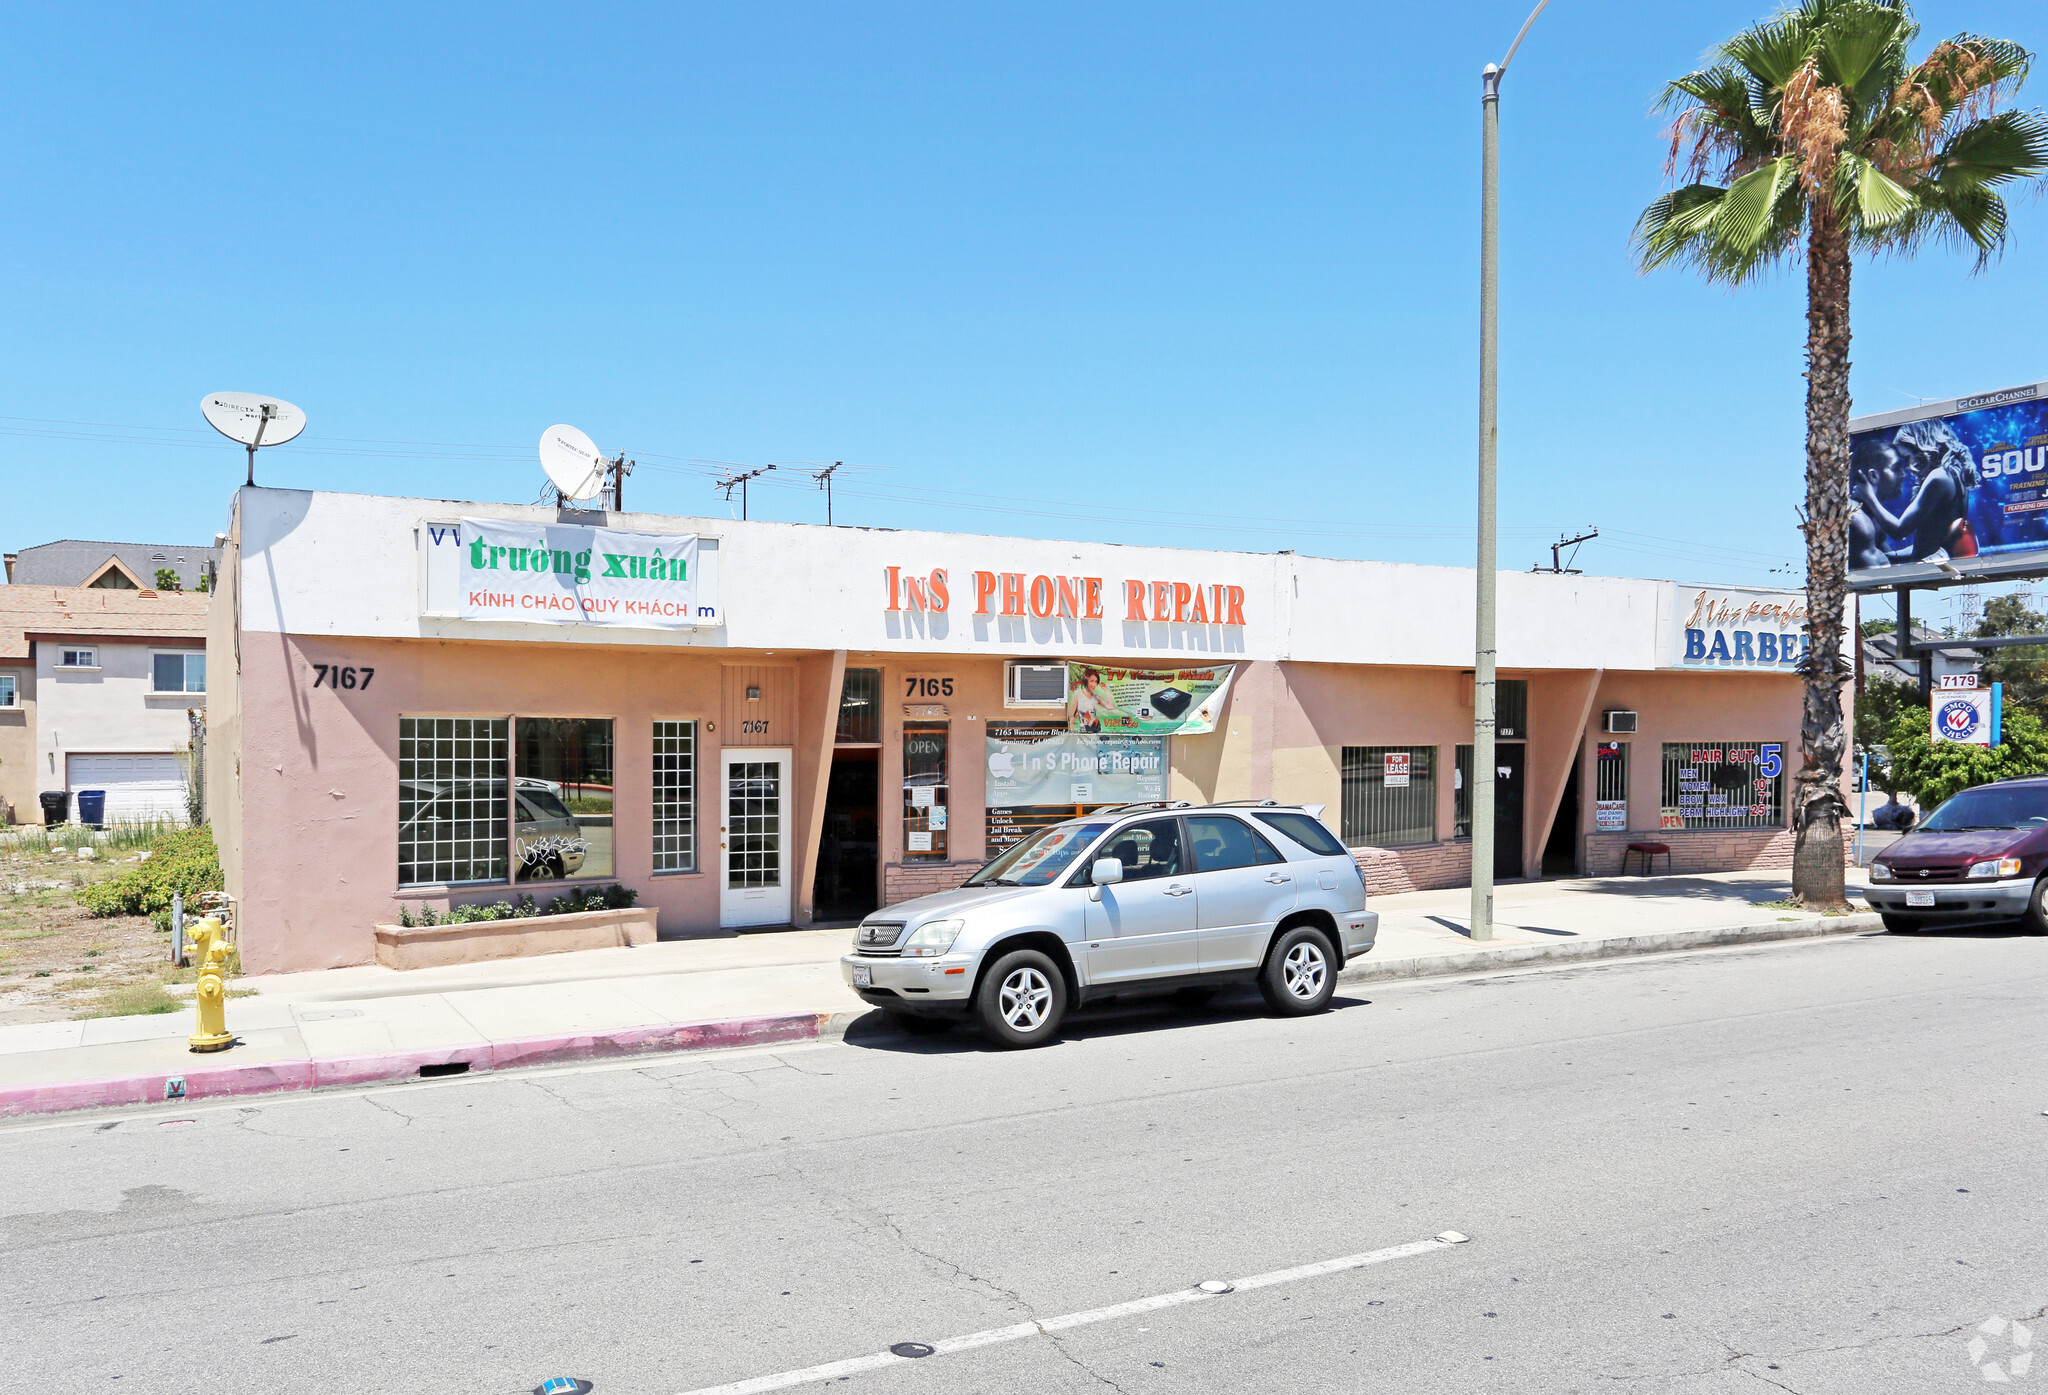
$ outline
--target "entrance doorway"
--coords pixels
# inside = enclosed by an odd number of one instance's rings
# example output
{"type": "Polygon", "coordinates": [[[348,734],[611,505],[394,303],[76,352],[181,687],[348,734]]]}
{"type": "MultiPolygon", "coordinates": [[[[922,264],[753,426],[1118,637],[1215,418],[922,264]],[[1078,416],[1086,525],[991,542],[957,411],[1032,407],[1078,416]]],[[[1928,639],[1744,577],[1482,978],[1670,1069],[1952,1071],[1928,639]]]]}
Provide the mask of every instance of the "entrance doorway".
{"type": "Polygon", "coordinates": [[[879,906],[879,748],[835,750],[832,761],[813,894],[813,921],[857,921],[879,906]]]}
{"type": "Polygon", "coordinates": [[[1542,855],[1541,874],[1546,877],[1570,877],[1577,875],[1580,819],[1580,762],[1575,756],[1542,855]]]}
{"type": "MultiPolygon", "coordinates": [[[[1494,873],[1495,879],[1519,879],[1525,875],[1523,856],[1525,742],[1496,742],[1494,843],[1494,873]]],[[[1456,787],[1455,798],[1456,836],[1471,836],[1471,797],[1472,745],[1461,745],[1456,748],[1456,787]]]]}
{"type": "Polygon", "coordinates": [[[721,926],[735,928],[790,924],[792,907],[788,829],[791,753],[786,749],[729,748],[722,756],[721,853],[721,926]]]}

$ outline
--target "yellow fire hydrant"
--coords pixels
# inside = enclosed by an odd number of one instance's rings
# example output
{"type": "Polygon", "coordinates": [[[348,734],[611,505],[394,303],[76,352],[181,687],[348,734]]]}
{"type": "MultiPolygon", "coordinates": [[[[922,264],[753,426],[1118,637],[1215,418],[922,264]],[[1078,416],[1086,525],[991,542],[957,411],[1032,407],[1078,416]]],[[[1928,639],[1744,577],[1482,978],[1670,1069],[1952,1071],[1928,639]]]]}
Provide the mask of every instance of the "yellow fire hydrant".
{"type": "Polygon", "coordinates": [[[200,963],[195,992],[197,1011],[196,1030],[187,1041],[191,1052],[210,1052],[223,1050],[233,1045],[235,1039],[225,1025],[226,966],[230,951],[226,930],[219,916],[209,915],[187,924],[187,953],[199,957],[200,963]]]}

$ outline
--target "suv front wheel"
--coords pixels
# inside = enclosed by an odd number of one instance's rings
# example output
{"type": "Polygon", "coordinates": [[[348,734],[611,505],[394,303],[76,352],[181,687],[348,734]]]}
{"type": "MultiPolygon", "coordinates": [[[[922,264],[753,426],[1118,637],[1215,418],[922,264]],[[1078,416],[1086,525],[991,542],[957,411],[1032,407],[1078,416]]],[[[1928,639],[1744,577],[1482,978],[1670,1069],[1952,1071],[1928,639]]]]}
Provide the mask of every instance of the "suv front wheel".
{"type": "Polygon", "coordinates": [[[975,998],[975,1015],[981,1031],[995,1044],[1011,1049],[1041,1046],[1055,1037],[1067,1007],[1067,988],[1063,974],[1049,956],[1034,949],[1020,949],[1004,955],[987,971],[975,998]]]}
{"type": "Polygon", "coordinates": [[[1270,1009],[1287,1016],[1307,1015],[1326,1010],[1335,990],[1335,956],[1326,934],[1312,926],[1300,925],[1284,931],[1273,943],[1259,977],[1260,989],[1270,1009]]]}

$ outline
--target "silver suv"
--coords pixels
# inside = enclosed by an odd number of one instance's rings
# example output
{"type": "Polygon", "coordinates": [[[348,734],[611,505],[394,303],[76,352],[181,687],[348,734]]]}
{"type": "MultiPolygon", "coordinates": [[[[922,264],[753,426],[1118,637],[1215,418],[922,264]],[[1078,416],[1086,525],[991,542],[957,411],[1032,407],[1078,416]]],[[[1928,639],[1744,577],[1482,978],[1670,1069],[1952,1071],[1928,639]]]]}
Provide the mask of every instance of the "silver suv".
{"type": "Polygon", "coordinates": [[[1272,1010],[1290,1016],[1325,1010],[1345,959],[1371,950],[1378,929],[1358,867],[1340,842],[1305,808],[1249,801],[1199,806],[1160,803],[1114,807],[1042,829],[989,862],[956,890],[919,898],[875,912],[856,931],[854,952],[842,959],[844,977],[857,994],[911,1032],[942,1032],[952,1022],[972,1019],[993,1042],[1010,1047],[1036,1046],[1053,1039],[1068,1007],[1132,992],[1193,990],[1190,997],[1222,985],[1257,982],[1272,1010]]]}

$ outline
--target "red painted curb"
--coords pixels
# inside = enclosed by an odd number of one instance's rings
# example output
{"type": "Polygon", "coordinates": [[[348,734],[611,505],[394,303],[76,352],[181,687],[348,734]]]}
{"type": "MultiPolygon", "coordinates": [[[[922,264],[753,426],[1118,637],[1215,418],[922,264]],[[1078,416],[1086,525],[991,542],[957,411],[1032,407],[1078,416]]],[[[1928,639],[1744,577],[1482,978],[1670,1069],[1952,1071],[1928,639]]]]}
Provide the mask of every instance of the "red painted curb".
{"type": "Polygon", "coordinates": [[[187,1101],[379,1083],[417,1077],[422,1067],[462,1063],[473,1073],[539,1065],[816,1039],[829,1014],[805,1013],[726,1021],[660,1025],[570,1036],[558,1036],[494,1043],[470,1043],[433,1050],[397,1052],[319,1060],[275,1061],[213,1067],[198,1065],[183,1071],[0,1088],[0,1118],[166,1102],[166,1082],[182,1072],[187,1101]]]}

